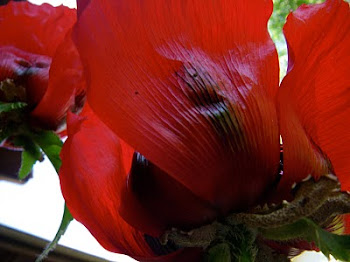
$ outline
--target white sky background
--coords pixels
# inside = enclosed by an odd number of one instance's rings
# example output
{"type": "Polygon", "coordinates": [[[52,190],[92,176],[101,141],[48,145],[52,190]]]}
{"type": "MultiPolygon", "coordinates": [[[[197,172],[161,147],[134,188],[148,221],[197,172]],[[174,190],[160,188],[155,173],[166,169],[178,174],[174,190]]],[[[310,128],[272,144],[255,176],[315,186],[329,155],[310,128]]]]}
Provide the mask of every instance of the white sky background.
{"type": "Polygon", "coordinates": [[[28,0],[28,1],[39,5],[43,3],[49,3],[54,6],[57,6],[62,4],[71,8],[76,8],[76,1],[74,0],[28,0]]]}
{"type": "MultiPolygon", "coordinates": [[[[25,185],[20,185],[4,181],[0,181],[0,224],[15,228],[21,231],[49,240],[53,239],[59,226],[63,211],[64,202],[61,193],[57,174],[48,160],[42,163],[36,164],[34,168],[34,178],[30,179],[25,185]]],[[[135,260],[122,255],[112,253],[103,249],[87,230],[84,226],[74,220],[69,227],[66,233],[61,239],[60,244],[91,254],[108,259],[109,261],[122,262],[131,262],[135,260]]],[[[317,262],[324,262],[328,261],[325,257],[318,253],[312,252],[307,252],[292,261],[297,262],[308,261],[317,262]]],[[[40,4],[47,2],[55,6],[63,4],[72,8],[76,8],[76,2],[72,0],[28,0],[33,3],[40,4]]]]}
{"type": "MultiPolygon", "coordinates": [[[[33,171],[34,177],[25,184],[21,185],[5,181],[0,181],[0,224],[43,238],[49,241],[53,239],[60,224],[63,212],[64,201],[60,189],[58,177],[54,169],[49,161],[45,160],[44,162],[36,164],[33,171]]],[[[122,262],[130,262],[136,261],[125,256],[109,252],[102,248],[83,225],[74,220],[70,225],[66,233],[62,238],[60,244],[66,246],[97,256],[105,258],[111,261],[122,262]]]]}

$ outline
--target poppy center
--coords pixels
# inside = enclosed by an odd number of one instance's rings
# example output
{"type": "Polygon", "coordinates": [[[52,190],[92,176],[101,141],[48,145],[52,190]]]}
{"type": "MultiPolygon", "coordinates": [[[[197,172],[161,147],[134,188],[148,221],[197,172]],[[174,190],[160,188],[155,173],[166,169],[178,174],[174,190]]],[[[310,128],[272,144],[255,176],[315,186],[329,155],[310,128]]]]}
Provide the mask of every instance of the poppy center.
{"type": "Polygon", "coordinates": [[[3,81],[0,82],[0,102],[7,103],[23,102],[26,103],[27,101],[27,95],[25,86],[21,84],[17,84],[13,79],[8,78],[3,81]]]}
{"type": "Polygon", "coordinates": [[[6,103],[23,102],[27,103],[31,107],[33,107],[40,102],[48,86],[49,71],[51,63],[51,58],[43,55],[39,55],[26,52],[13,47],[9,47],[5,46],[0,48],[1,53],[0,58],[0,102],[6,103]]]}

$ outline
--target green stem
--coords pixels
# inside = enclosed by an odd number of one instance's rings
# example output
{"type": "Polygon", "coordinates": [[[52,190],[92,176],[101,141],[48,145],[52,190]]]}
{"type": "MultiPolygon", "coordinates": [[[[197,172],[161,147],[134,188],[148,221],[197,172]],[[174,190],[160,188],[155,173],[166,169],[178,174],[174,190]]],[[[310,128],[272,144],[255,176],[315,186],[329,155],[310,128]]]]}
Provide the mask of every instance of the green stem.
{"type": "MultiPolygon", "coordinates": [[[[58,174],[62,163],[60,158],[60,154],[63,144],[59,137],[55,133],[51,131],[42,131],[31,135],[31,137],[39,146],[46,155],[52,164],[58,174]]],[[[55,249],[60,239],[65,233],[70,223],[74,219],[70,212],[68,208],[65,203],[63,216],[58,230],[54,238],[48,246],[44,250],[41,255],[37,258],[36,262],[40,262],[41,261],[48,256],[49,252],[55,249]]]]}
{"type": "Polygon", "coordinates": [[[64,207],[64,212],[61,223],[57,232],[54,238],[44,250],[36,260],[35,262],[40,262],[47,257],[49,253],[55,249],[60,239],[65,233],[68,227],[68,226],[73,219],[72,215],[71,214],[66,205],[64,207]]]}

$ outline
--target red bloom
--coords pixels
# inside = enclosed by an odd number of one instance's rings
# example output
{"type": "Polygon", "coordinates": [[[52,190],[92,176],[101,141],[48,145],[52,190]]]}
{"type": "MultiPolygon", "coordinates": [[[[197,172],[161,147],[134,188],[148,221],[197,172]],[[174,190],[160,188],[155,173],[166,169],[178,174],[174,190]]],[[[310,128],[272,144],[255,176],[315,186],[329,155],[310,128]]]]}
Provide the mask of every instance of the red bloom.
{"type": "Polygon", "coordinates": [[[84,81],[82,77],[82,68],[77,51],[71,39],[71,29],[76,20],[76,11],[63,6],[53,7],[47,4],[39,6],[26,2],[12,2],[0,7],[0,29],[1,33],[0,44],[0,81],[10,83],[14,86],[24,87],[23,97],[17,94],[11,99],[5,96],[3,88],[0,92],[0,102],[25,102],[29,105],[31,118],[42,127],[56,129],[63,119],[68,109],[82,98],[84,87],[84,81]]]}
{"type": "MultiPolygon", "coordinates": [[[[346,176],[350,166],[345,160],[350,146],[349,123],[350,111],[345,105],[349,100],[349,60],[350,28],[349,5],[341,1],[330,0],[323,4],[301,8],[289,17],[285,30],[290,52],[289,70],[280,90],[278,88],[278,64],[276,51],[266,29],[267,22],[272,10],[272,1],[223,0],[203,2],[198,0],[184,1],[171,0],[163,2],[131,0],[125,1],[110,1],[80,0],[78,4],[79,17],[75,32],[78,48],[89,76],[88,100],[96,115],[87,107],[82,117],[71,115],[68,120],[69,136],[62,152],[63,163],[60,176],[63,193],[72,214],[85,225],[105,248],[145,260],[161,255],[198,255],[197,250],[165,250],[149,235],[158,236],[171,227],[186,229],[207,223],[230,212],[244,210],[264,200],[279,175],[279,137],[280,131],[284,140],[285,167],[279,190],[281,196],[287,197],[292,183],[301,180],[310,173],[315,177],[332,172],[339,177],[344,189],[349,188],[346,176]],[[101,123],[97,116],[112,130],[101,123]]],[[[178,262],[185,258],[172,257],[178,262]]]]}

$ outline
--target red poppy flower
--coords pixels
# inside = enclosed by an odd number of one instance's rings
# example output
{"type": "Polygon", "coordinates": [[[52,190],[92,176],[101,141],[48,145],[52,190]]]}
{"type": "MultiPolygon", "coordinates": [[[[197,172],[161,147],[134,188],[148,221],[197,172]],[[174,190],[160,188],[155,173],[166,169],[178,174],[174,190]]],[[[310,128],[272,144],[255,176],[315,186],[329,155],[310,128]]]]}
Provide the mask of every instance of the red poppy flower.
{"type": "Polygon", "coordinates": [[[45,4],[40,6],[25,2],[10,2],[6,5],[0,7],[0,80],[2,84],[0,95],[0,102],[24,102],[28,104],[31,120],[38,123],[40,127],[55,129],[62,121],[67,111],[71,107],[83,97],[84,83],[82,76],[82,67],[78,53],[71,39],[71,30],[76,20],[76,11],[63,6],[55,7],[45,4]]]}
{"type": "Polygon", "coordinates": [[[171,227],[189,229],[209,222],[230,212],[245,210],[265,200],[279,178],[280,164],[280,132],[284,143],[284,173],[281,179],[277,198],[289,197],[291,183],[299,181],[311,173],[316,178],[332,172],[338,176],[345,191],[349,187],[346,175],[350,168],[346,160],[350,143],[349,125],[350,109],[346,106],[349,101],[349,62],[350,26],[349,5],[343,1],[329,0],[322,4],[302,7],[289,16],[285,29],[290,56],[288,74],[278,90],[278,55],[265,27],[272,10],[272,1],[247,1],[241,0],[199,1],[110,1],[80,0],[78,4],[78,21],[75,33],[78,49],[83,59],[89,81],[88,100],[93,111],[87,108],[81,116],[70,115],[68,122],[68,139],[61,154],[63,163],[60,175],[63,194],[74,217],[83,223],[106,249],[126,254],[142,260],[157,259],[161,260],[194,261],[199,252],[195,249],[178,250],[174,247],[161,246],[157,237],[171,227]]]}

